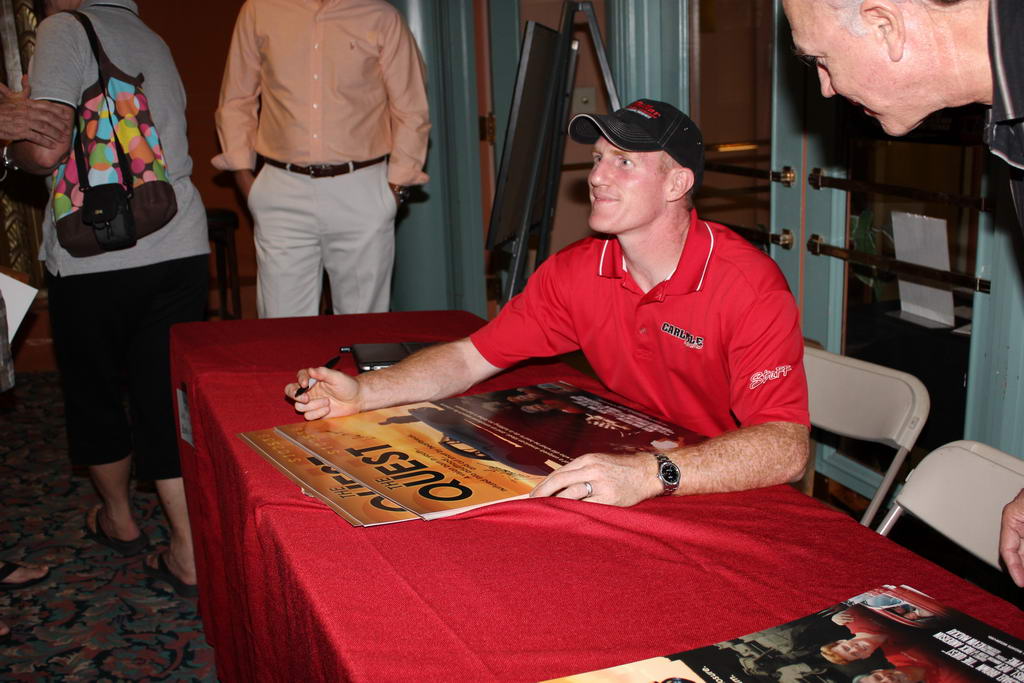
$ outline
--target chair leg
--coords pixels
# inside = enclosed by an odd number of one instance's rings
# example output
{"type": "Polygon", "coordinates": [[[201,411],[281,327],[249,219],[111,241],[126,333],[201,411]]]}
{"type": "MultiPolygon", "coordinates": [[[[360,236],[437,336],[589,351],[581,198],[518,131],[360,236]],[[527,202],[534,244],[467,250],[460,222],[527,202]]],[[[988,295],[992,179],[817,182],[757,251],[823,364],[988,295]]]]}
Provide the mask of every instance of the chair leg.
{"type": "Polygon", "coordinates": [[[901,448],[896,454],[890,466],[886,472],[867,509],[859,522],[865,526],[869,526],[885,499],[908,453],[907,448],[901,448]]]}
{"type": "Polygon", "coordinates": [[[877,532],[883,536],[887,536],[889,532],[897,521],[902,515],[903,509],[897,502],[893,506],[883,519],[877,528],[877,532]]]}

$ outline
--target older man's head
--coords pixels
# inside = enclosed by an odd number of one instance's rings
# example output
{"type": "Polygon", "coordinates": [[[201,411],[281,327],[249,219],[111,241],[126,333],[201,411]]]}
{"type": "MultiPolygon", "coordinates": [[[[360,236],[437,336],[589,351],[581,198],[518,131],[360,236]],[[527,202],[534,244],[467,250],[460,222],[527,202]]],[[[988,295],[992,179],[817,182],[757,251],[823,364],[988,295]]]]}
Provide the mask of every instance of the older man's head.
{"type": "Polygon", "coordinates": [[[987,51],[987,0],[784,0],[784,6],[791,25],[796,53],[816,68],[823,96],[842,95],[879,121],[884,129],[892,135],[903,135],[918,125],[927,115],[942,108],[991,99],[991,80],[987,51]]]}

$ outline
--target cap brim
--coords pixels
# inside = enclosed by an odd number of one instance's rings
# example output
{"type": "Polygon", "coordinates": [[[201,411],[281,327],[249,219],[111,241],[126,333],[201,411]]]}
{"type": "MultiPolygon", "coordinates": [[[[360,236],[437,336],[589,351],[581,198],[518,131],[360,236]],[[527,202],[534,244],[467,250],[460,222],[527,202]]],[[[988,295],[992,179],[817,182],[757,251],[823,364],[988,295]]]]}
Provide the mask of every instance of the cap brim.
{"type": "Polygon", "coordinates": [[[639,152],[658,151],[663,148],[657,141],[640,128],[631,125],[612,115],[579,114],[570,121],[569,130],[570,137],[577,142],[588,144],[596,142],[599,137],[603,137],[620,149],[639,152]]]}
{"type": "Polygon", "coordinates": [[[588,114],[578,114],[571,119],[569,126],[569,135],[574,141],[585,144],[592,144],[601,136],[601,132],[594,117],[588,114]]]}

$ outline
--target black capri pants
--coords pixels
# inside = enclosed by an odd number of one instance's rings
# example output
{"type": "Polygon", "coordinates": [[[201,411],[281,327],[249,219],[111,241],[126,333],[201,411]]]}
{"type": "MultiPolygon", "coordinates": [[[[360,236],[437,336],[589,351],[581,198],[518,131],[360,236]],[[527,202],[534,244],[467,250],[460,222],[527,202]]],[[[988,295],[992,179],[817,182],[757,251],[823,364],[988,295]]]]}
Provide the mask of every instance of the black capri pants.
{"type": "Polygon", "coordinates": [[[49,304],[56,359],[60,373],[71,462],[81,466],[110,464],[134,453],[135,477],[146,481],[181,477],[170,381],[169,334],[171,325],[204,319],[209,279],[207,254],[128,269],[63,277],[47,273],[49,304]],[[127,388],[129,412],[123,406],[127,388]]]}

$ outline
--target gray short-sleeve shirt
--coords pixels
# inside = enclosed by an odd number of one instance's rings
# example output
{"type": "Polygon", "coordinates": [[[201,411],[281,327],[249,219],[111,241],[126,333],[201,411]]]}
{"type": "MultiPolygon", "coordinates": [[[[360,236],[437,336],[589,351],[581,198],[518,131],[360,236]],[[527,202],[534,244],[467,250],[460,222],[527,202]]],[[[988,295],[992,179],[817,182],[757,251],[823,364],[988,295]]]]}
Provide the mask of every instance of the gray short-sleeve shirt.
{"type": "MultiPolygon", "coordinates": [[[[141,240],[132,248],[81,258],[71,256],[57,241],[50,202],[45,210],[40,258],[51,273],[65,276],[131,268],[209,253],[205,210],[198,192],[191,181],[192,162],[188,152],[185,112],[185,91],[168,47],[160,37],[146,26],[138,16],[136,4],[130,0],[86,0],[80,8],[91,20],[105,52],[113,64],[126,73],[144,75],[143,87],[149,100],[155,126],[158,132],[178,206],[177,214],[168,225],[141,240]]],[[[66,13],[58,13],[46,19],[38,26],[36,52],[30,67],[32,98],[50,100],[77,107],[83,91],[98,79],[98,70],[84,30],[76,18],[66,13]]]]}

